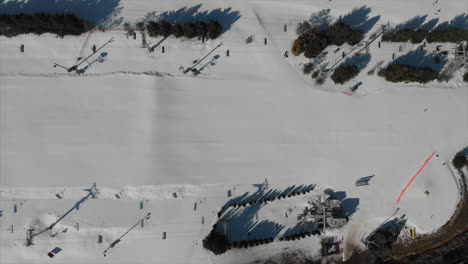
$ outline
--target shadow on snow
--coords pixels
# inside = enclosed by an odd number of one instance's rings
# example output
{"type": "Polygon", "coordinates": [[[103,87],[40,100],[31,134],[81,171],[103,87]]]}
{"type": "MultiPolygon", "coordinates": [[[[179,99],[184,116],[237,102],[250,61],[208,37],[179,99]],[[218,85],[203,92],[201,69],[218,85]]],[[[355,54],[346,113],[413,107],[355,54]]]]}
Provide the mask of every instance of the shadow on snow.
{"type": "Polygon", "coordinates": [[[367,66],[371,59],[371,55],[369,54],[362,54],[358,55],[355,55],[351,57],[350,57],[343,63],[346,65],[356,65],[359,69],[360,70],[364,69],[367,66]]]}
{"type": "Polygon", "coordinates": [[[459,28],[464,29],[468,29],[468,13],[464,13],[454,17],[451,21],[447,21],[442,23],[437,26],[437,29],[445,29],[449,27],[459,28]]]}
{"type": "Polygon", "coordinates": [[[414,67],[423,68],[427,67],[439,72],[443,69],[447,61],[447,56],[437,52],[427,53],[426,49],[422,51],[418,49],[409,52],[397,58],[394,62],[396,64],[414,66],[414,67]],[[440,59],[437,63],[437,56],[440,59]]]}
{"type": "Polygon", "coordinates": [[[234,11],[231,7],[223,9],[220,8],[208,11],[200,11],[202,4],[200,4],[190,7],[184,7],[174,11],[166,11],[159,14],[155,12],[149,13],[146,17],[146,19],[153,19],[164,21],[173,24],[177,23],[182,24],[189,22],[199,21],[208,22],[212,20],[216,20],[221,24],[223,33],[230,29],[231,25],[233,24],[241,17],[239,11],[234,11]]]}
{"type": "Polygon", "coordinates": [[[367,32],[379,21],[380,17],[379,15],[369,18],[369,14],[371,13],[371,8],[370,8],[366,6],[361,7],[353,9],[350,13],[339,17],[338,21],[348,25],[353,29],[360,29],[364,31],[365,32],[367,32]]]}
{"type": "Polygon", "coordinates": [[[82,0],[78,1],[74,0],[30,0],[26,1],[14,0],[0,0],[0,14],[37,13],[71,13],[84,20],[96,24],[105,22],[117,16],[117,14],[123,9],[119,5],[120,0],[107,0],[103,1],[99,0],[82,0]]]}

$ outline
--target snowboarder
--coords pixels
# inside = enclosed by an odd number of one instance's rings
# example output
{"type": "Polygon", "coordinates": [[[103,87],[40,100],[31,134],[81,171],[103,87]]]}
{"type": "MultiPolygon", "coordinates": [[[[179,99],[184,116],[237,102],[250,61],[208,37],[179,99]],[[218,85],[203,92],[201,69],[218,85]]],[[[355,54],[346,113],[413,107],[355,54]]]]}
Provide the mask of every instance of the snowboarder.
{"type": "Polygon", "coordinates": [[[92,49],[93,53],[96,53],[96,45],[93,45],[92,49]]]}
{"type": "Polygon", "coordinates": [[[20,46],[20,50],[23,54],[24,50],[24,44],[21,44],[20,46]]]}

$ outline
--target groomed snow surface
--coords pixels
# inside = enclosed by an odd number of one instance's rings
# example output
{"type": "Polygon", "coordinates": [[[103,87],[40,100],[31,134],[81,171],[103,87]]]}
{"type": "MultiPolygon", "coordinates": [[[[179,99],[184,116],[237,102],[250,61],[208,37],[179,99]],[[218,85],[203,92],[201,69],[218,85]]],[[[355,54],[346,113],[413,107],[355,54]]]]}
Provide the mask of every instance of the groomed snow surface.
{"type": "MultiPolygon", "coordinates": [[[[219,209],[232,198],[257,191],[255,185],[268,179],[270,189],[282,190],[292,186],[316,184],[316,192],[293,199],[271,203],[258,212],[259,218],[293,227],[307,200],[327,188],[346,192],[346,197],[358,199],[358,207],[344,228],[326,232],[344,238],[346,243],[362,247],[360,239],[399,209],[396,216],[406,215],[407,225],[416,227],[418,234],[435,231],[451,217],[459,197],[455,179],[446,163],[468,142],[468,86],[461,80],[462,72],[458,71],[449,83],[393,84],[367,72],[382,59],[386,65],[393,52],[400,56],[418,47],[408,43],[401,53],[397,44],[370,45],[371,60],[355,80],[364,82],[353,96],[341,94],[355,83],[335,85],[329,80],[320,87],[301,72],[302,64],[308,61],[305,57],[283,57],[296,37],[294,30],[297,22],[309,18],[312,13],[329,8],[334,19],[364,5],[371,10],[367,18],[373,22],[365,38],[380,30],[382,24],[396,25],[414,17],[427,15],[426,21],[437,18],[439,23],[451,20],[465,9],[458,0],[433,2],[423,0],[365,1],[336,0],[330,1],[171,1],[121,0],[101,19],[118,30],[121,21],[133,21],[186,7],[201,13],[218,9],[229,28],[219,39],[206,41],[166,39],[151,53],[141,47],[141,37],[127,38],[123,31],[96,32],[90,36],[83,49],[84,55],[90,54],[92,44],[101,45],[114,36],[114,40],[101,50],[102,60],[97,60],[79,76],[52,65],[56,63],[69,67],[74,64],[88,36],[58,38],[52,35],[23,35],[11,38],[0,37],[0,263],[243,263],[275,254],[286,248],[301,248],[312,254],[319,254],[321,238],[315,237],[289,242],[277,242],[252,248],[230,250],[219,257],[203,249],[201,242],[216,221],[219,209]],[[34,226],[38,230],[52,224],[86,194],[94,181],[101,192],[97,199],[88,199],[49,232],[36,237],[33,246],[25,247],[26,230],[34,226]],[[223,42],[200,66],[212,60],[197,77],[179,71],[180,66],[187,67],[217,46],[223,42]],[[108,245],[149,212],[152,217],[133,230],[104,257],[102,253],[108,245]],[[408,189],[399,204],[394,203],[399,193],[431,153],[436,154],[408,189]],[[357,178],[376,174],[368,186],[354,187],[357,178]],[[45,254],[57,246],[64,249],[52,260],[45,254]],[[25,53],[19,53],[19,44],[25,44],[25,53]],[[255,40],[249,44],[244,41],[252,34],[255,40]],[[104,240],[102,244],[96,243],[100,233],[104,240]],[[285,212],[291,210],[291,215],[286,219],[285,212]],[[168,239],[161,239],[164,231],[168,239]]],[[[24,2],[29,11],[51,8],[52,2],[40,5],[37,0],[19,1],[0,2],[0,13],[5,12],[7,3],[24,2]]],[[[338,53],[335,47],[328,47],[329,66],[352,47],[344,45],[338,53]]],[[[62,9],[71,10],[84,7],[61,0],[62,9]]],[[[7,12],[21,12],[21,5],[10,4],[7,12]]],[[[84,5],[99,8],[98,1],[83,1],[84,5]]],[[[162,39],[147,38],[154,45],[162,39]]]]}

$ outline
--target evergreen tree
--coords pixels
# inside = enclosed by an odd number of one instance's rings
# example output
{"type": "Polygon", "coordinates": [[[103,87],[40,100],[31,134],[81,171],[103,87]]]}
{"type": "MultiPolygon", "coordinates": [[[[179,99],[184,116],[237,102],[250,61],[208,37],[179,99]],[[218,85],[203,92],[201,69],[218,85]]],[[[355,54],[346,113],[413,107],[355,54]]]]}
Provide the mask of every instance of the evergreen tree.
{"type": "Polygon", "coordinates": [[[148,22],[146,29],[147,28],[148,35],[151,37],[155,37],[159,36],[159,24],[153,21],[148,22]]]}
{"type": "Polygon", "coordinates": [[[215,39],[220,36],[222,32],[222,28],[219,22],[211,20],[207,25],[208,37],[211,39],[215,39]]]}
{"type": "Polygon", "coordinates": [[[191,22],[189,22],[184,24],[184,36],[188,38],[195,38],[193,37],[197,36],[197,32],[195,24],[191,22]]]}
{"type": "Polygon", "coordinates": [[[173,24],[171,28],[171,32],[174,37],[179,38],[183,36],[184,35],[184,31],[183,27],[179,24],[173,24]]]}
{"type": "Polygon", "coordinates": [[[160,36],[168,37],[171,33],[171,24],[165,21],[161,21],[157,24],[159,24],[159,29],[158,31],[160,36]]]}
{"type": "Polygon", "coordinates": [[[207,27],[206,23],[205,23],[201,21],[197,21],[195,24],[197,35],[197,36],[201,37],[205,37],[207,34],[207,27]]]}

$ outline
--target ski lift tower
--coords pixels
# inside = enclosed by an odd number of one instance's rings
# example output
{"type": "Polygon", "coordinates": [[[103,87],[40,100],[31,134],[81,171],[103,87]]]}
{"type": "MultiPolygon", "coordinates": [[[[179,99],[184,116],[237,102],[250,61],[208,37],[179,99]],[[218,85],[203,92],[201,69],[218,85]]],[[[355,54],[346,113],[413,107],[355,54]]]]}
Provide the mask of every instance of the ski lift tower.
{"type": "Polygon", "coordinates": [[[141,48],[148,48],[149,46],[146,41],[146,34],[144,30],[141,31],[142,37],[142,43],[141,48]]]}
{"type": "Polygon", "coordinates": [[[53,229],[57,223],[58,223],[71,213],[74,209],[78,210],[80,204],[87,200],[89,198],[95,199],[100,192],[98,190],[95,182],[92,187],[84,190],[88,192],[88,195],[80,199],[75,205],[52,224],[36,233],[34,233],[35,229],[31,228],[27,230],[26,237],[26,246],[29,246],[34,245],[33,240],[33,238],[53,229]]]}
{"type": "Polygon", "coordinates": [[[455,48],[455,53],[454,51],[455,59],[455,63],[457,67],[457,68],[461,68],[464,64],[468,70],[468,63],[467,65],[468,55],[468,41],[464,40],[466,41],[463,41],[459,42],[455,48]]]}

